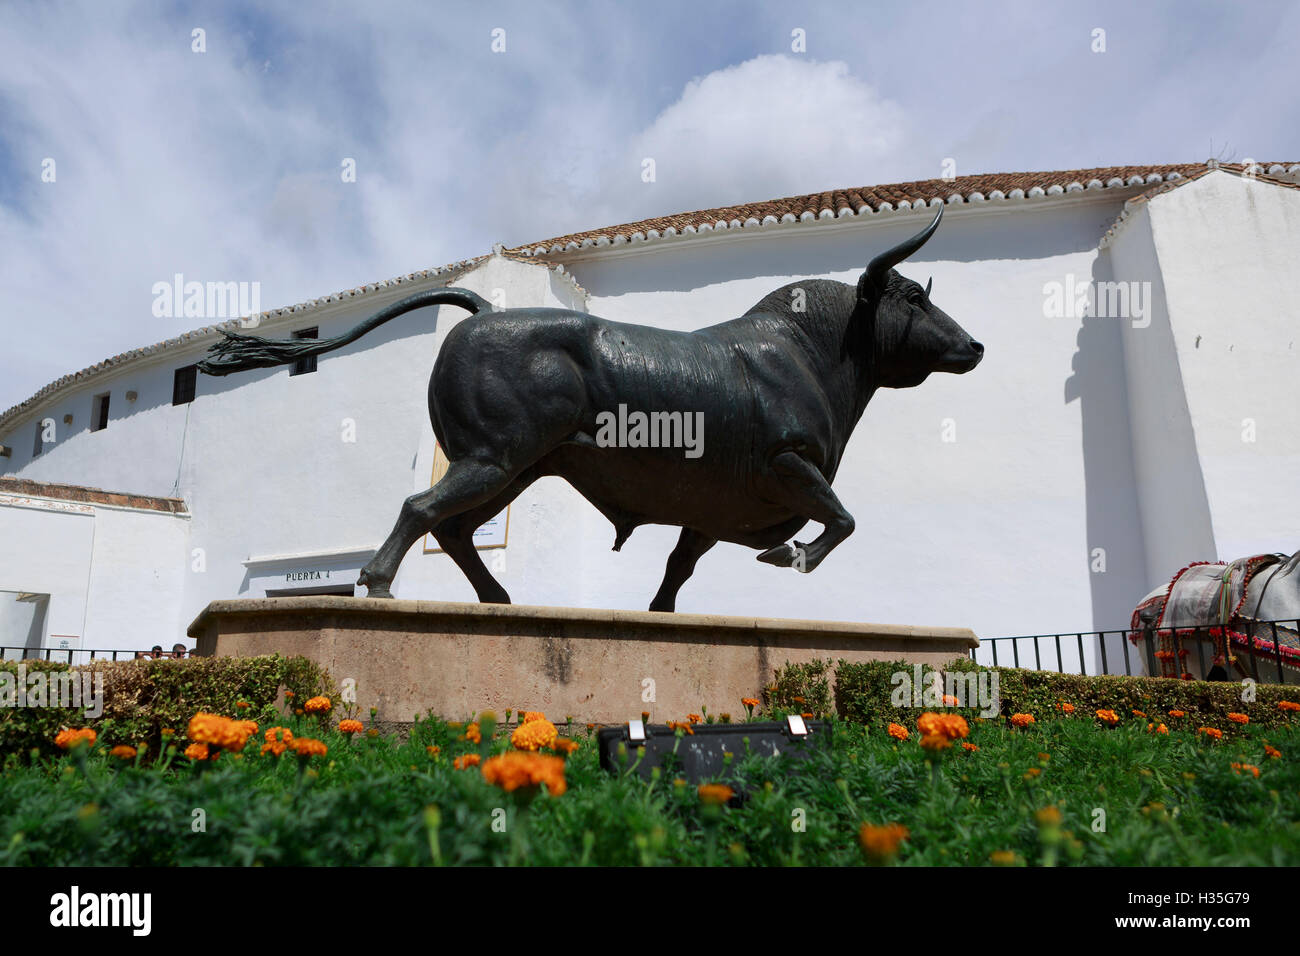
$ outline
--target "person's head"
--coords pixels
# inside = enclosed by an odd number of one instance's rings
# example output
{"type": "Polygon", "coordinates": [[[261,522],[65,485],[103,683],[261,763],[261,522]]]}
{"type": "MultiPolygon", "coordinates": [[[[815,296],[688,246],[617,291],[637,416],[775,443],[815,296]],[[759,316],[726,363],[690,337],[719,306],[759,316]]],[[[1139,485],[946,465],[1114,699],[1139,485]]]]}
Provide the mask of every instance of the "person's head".
{"type": "Polygon", "coordinates": [[[174,658],[184,658],[186,655],[186,647],[182,644],[178,643],[174,645],[172,650],[174,658]]]}
{"type": "Polygon", "coordinates": [[[154,645],[151,649],[150,655],[154,658],[161,658],[163,654],[163,650],[161,645],[154,645]]]}

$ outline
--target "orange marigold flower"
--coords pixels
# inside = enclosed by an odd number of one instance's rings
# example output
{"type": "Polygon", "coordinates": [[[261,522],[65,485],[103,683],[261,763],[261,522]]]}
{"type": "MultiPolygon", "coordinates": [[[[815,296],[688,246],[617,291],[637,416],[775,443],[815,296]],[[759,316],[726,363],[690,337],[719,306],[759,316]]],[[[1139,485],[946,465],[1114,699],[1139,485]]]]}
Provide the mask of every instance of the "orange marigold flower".
{"type": "Polygon", "coordinates": [[[1026,727],[1035,723],[1035,719],[1032,714],[1024,713],[1018,713],[1011,716],[1010,721],[1013,726],[1020,728],[1026,727]]]}
{"type": "Polygon", "coordinates": [[[1250,719],[1247,714],[1231,712],[1227,714],[1227,719],[1235,723],[1244,725],[1249,723],[1250,719]]]}
{"type": "Polygon", "coordinates": [[[461,770],[467,769],[474,766],[479,766],[482,757],[476,753],[468,753],[460,756],[454,759],[453,764],[454,769],[461,770]]]}
{"type": "Polygon", "coordinates": [[[252,721],[237,721],[218,715],[200,712],[191,719],[187,732],[188,739],[195,743],[199,743],[235,752],[241,751],[248,739],[257,729],[257,724],[252,721]]]}
{"type": "Polygon", "coordinates": [[[565,763],[563,758],[529,752],[512,751],[492,758],[482,764],[481,771],[484,779],[508,792],[523,788],[535,787],[545,784],[550,796],[560,796],[568,789],[564,775],[565,763]]]}
{"type": "Polygon", "coordinates": [[[1028,780],[1036,777],[1041,774],[1041,768],[1035,767],[1031,767],[1024,773],[1024,778],[1028,780]]]}
{"type": "Polygon", "coordinates": [[[324,743],[312,738],[298,737],[293,739],[290,746],[300,758],[308,758],[312,756],[325,756],[328,749],[324,743]]]}
{"type": "Polygon", "coordinates": [[[578,749],[580,745],[578,741],[562,737],[558,737],[551,745],[551,748],[560,753],[567,755],[572,753],[578,749]]]}
{"type": "Polygon", "coordinates": [[[1280,749],[1264,744],[1264,750],[1267,756],[1274,759],[1279,759],[1282,755],[1280,749]]]}
{"type": "Polygon", "coordinates": [[[542,718],[527,721],[516,728],[511,737],[511,743],[517,750],[535,751],[543,747],[550,747],[558,737],[558,730],[550,721],[542,718]]]}
{"type": "Polygon", "coordinates": [[[136,748],[128,745],[120,745],[112,747],[109,752],[110,756],[116,757],[125,760],[130,760],[135,758],[137,754],[136,748]]]}
{"type": "Polygon", "coordinates": [[[942,702],[943,706],[957,707],[959,704],[958,698],[954,695],[944,694],[942,698],[942,702]]]}
{"type": "Polygon", "coordinates": [[[1017,856],[1013,851],[1005,850],[1000,851],[995,851],[990,854],[990,859],[993,864],[999,866],[1014,866],[1017,862],[1017,856]]]}
{"type": "Polygon", "coordinates": [[[1198,728],[1198,733],[1204,734],[1206,737],[1218,740],[1223,737],[1223,732],[1217,728],[1205,727],[1198,728]]]}
{"type": "Polygon", "coordinates": [[[1278,709],[1291,712],[1300,711],[1300,703],[1284,700],[1278,702],[1278,709]]]}
{"type": "Polygon", "coordinates": [[[805,720],[809,720],[814,719],[814,714],[810,712],[803,712],[800,716],[805,720]]]}
{"type": "Polygon", "coordinates": [[[303,710],[308,714],[329,712],[332,708],[332,703],[329,697],[321,695],[310,698],[304,705],[303,710]]]}
{"type": "Polygon", "coordinates": [[[97,739],[97,732],[91,728],[73,729],[69,728],[60,731],[55,738],[56,745],[60,748],[66,750],[82,745],[93,746],[97,739]]]}
{"type": "Polygon", "coordinates": [[[896,823],[877,825],[863,823],[859,829],[858,840],[863,854],[871,861],[881,863],[889,860],[896,856],[902,842],[909,838],[909,830],[903,825],[896,823]]]}
{"type": "Polygon", "coordinates": [[[900,741],[905,741],[909,739],[910,735],[908,729],[896,723],[890,723],[888,727],[888,735],[900,741]]]}
{"type": "Polygon", "coordinates": [[[1243,772],[1251,772],[1257,779],[1260,775],[1260,771],[1258,767],[1253,765],[1235,762],[1232,762],[1231,767],[1235,773],[1239,774],[1243,772]]]}
{"type": "Polygon", "coordinates": [[[924,736],[940,736],[950,741],[965,738],[969,735],[969,726],[962,716],[955,714],[947,714],[928,712],[921,715],[917,723],[918,728],[924,736]]]}
{"type": "Polygon", "coordinates": [[[693,713],[687,715],[688,721],[693,724],[700,723],[704,720],[701,715],[693,713]]]}
{"type": "Polygon", "coordinates": [[[1097,718],[1112,727],[1118,723],[1119,719],[1117,714],[1111,709],[1100,709],[1095,712],[1097,718]]]}
{"type": "Polygon", "coordinates": [[[792,696],[791,701],[795,703],[801,704],[805,704],[805,698],[801,696],[792,696]]]}
{"type": "Polygon", "coordinates": [[[963,749],[969,752],[975,752],[979,750],[979,748],[977,745],[967,742],[963,741],[961,745],[963,749]]]}
{"type": "Polygon", "coordinates": [[[1186,712],[1178,709],[1173,709],[1168,712],[1170,717],[1181,718],[1186,716],[1186,712]]]}
{"type": "Polygon", "coordinates": [[[346,734],[352,734],[364,732],[364,725],[359,720],[353,719],[346,719],[339,722],[338,727],[339,731],[346,734]]]}
{"type": "Polygon", "coordinates": [[[747,697],[741,700],[743,706],[750,708],[757,707],[761,704],[757,698],[747,697]]]}
{"type": "Polygon", "coordinates": [[[481,731],[479,723],[473,722],[468,725],[466,732],[462,739],[464,739],[476,744],[481,742],[481,731]]]}
{"type": "Polygon", "coordinates": [[[440,747],[436,745],[429,745],[425,748],[429,756],[437,756],[441,751],[440,747]]]}
{"type": "Polygon", "coordinates": [[[1052,827],[1059,826],[1063,818],[1060,809],[1053,805],[1039,809],[1035,814],[1035,818],[1038,824],[1043,827],[1052,827]]]}
{"type": "MultiPolygon", "coordinates": [[[[192,743],[184,750],[184,756],[193,761],[200,761],[209,759],[209,746],[205,743],[192,743]]],[[[212,758],[215,759],[215,753],[212,758]]]]}
{"type": "Polygon", "coordinates": [[[1059,709],[1064,713],[1069,714],[1073,713],[1075,709],[1071,703],[1064,703],[1059,704],[1059,709]]]}
{"type": "Polygon", "coordinates": [[[250,705],[250,703],[246,701],[241,700],[237,701],[235,705],[237,709],[247,709],[250,705]]]}
{"type": "Polygon", "coordinates": [[[688,722],[682,722],[668,721],[666,725],[669,729],[674,731],[678,730],[682,730],[685,735],[694,735],[694,731],[692,725],[688,722]]]}
{"type": "Polygon", "coordinates": [[[288,727],[274,727],[267,730],[264,735],[266,742],[261,749],[262,754],[270,753],[277,757],[281,756],[290,746],[294,736],[288,727]]]}
{"type": "Polygon", "coordinates": [[[698,789],[698,794],[701,802],[707,805],[721,805],[730,801],[734,795],[734,791],[728,786],[721,784],[701,784],[698,789]]]}
{"type": "Polygon", "coordinates": [[[1137,709],[1132,709],[1133,716],[1145,719],[1148,715],[1144,712],[1137,709]]]}
{"type": "Polygon", "coordinates": [[[1168,735],[1168,727],[1163,723],[1158,724],[1152,723],[1148,723],[1148,731],[1158,734],[1164,735],[1168,735]]]}
{"type": "MultiPolygon", "coordinates": [[[[544,720],[546,719],[543,712],[537,712],[529,711],[524,713],[521,719],[521,724],[525,724],[530,722],[544,720]]],[[[648,714],[643,714],[643,718],[648,718],[648,714]]]]}

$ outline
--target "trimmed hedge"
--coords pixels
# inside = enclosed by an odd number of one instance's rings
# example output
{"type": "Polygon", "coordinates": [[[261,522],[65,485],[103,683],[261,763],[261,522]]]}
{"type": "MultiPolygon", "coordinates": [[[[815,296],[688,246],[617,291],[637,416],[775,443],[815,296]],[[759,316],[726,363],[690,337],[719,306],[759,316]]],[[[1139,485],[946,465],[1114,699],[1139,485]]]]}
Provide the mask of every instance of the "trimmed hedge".
{"type": "Polygon", "coordinates": [[[835,664],[831,659],[794,664],[788,662],[776,671],[771,685],[764,689],[764,703],[768,709],[788,711],[796,713],[812,713],[819,718],[830,713],[832,708],[830,678],[835,664]]]}
{"type": "Polygon", "coordinates": [[[237,701],[249,704],[240,714],[261,722],[278,718],[276,703],[283,688],[292,691],[299,700],[318,694],[334,695],[336,689],[328,673],[307,658],[273,655],[253,657],[199,657],[180,660],[152,659],[95,662],[71,668],[65,663],[38,661],[0,661],[0,670],[16,675],[21,663],[29,677],[40,672],[48,683],[69,670],[79,679],[88,672],[93,683],[102,679],[103,713],[97,718],[86,717],[86,707],[0,706],[0,754],[25,753],[34,748],[47,753],[54,751],[53,738],[64,727],[93,727],[103,743],[160,746],[165,727],[183,735],[191,717],[199,710],[234,716],[237,701]]]}
{"type": "MultiPolygon", "coordinates": [[[[963,657],[949,663],[947,670],[953,673],[997,673],[1001,715],[1004,719],[1015,713],[1028,713],[1040,718],[1062,714],[1060,704],[1073,705],[1073,718],[1093,720],[1097,709],[1113,709],[1122,721],[1143,720],[1191,729],[1206,725],[1231,733],[1241,728],[1226,717],[1230,712],[1247,714],[1252,725],[1271,729],[1286,724],[1296,715],[1278,708],[1279,700],[1300,701],[1300,687],[1264,684],[1253,685],[1254,701],[1243,701],[1245,687],[1242,683],[1191,681],[1146,677],[1077,675],[1000,667],[984,667],[963,657]],[[1171,709],[1186,712],[1183,718],[1170,717],[1171,709]],[[1134,710],[1147,714],[1147,718],[1136,717],[1134,710]]],[[[889,678],[900,670],[912,675],[914,665],[904,662],[840,663],[835,670],[835,709],[841,718],[859,723],[908,722],[918,713],[916,707],[895,707],[890,698],[896,687],[889,678]]],[[[957,709],[964,714],[978,713],[978,706],[957,709]]],[[[928,682],[933,669],[926,665],[923,680],[928,682]]]]}

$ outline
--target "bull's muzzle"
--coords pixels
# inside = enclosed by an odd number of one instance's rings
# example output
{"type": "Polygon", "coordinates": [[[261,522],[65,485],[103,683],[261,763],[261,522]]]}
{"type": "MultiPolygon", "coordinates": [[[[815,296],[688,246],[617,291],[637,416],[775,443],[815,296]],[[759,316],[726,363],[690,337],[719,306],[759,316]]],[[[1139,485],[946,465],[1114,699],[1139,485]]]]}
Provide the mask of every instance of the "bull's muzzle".
{"type": "Polygon", "coordinates": [[[950,350],[939,362],[938,371],[961,374],[974,369],[982,360],[984,353],[984,346],[979,342],[970,338],[964,346],[958,349],[950,350]]]}

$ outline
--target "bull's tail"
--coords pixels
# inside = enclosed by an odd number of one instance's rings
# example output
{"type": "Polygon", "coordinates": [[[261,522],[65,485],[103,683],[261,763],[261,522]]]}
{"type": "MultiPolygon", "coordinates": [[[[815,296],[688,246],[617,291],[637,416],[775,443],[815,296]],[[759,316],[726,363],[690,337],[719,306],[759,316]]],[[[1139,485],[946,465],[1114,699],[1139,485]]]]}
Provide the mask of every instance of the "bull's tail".
{"type": "Polygon", "coordinates": [[[220,330],[224,338],[209,348],[209,357],[198,363],[198,369],[208,375],[219,376],[264,367],[275,367],[332,351],[347,345],[383,324],[407,312],[433,305],[454,305],[476,314],[491,310],[491,304],[472,291],[461,288],[446,288],[416,293],[381,310],[341,335],[325,339],[304,339],[272,340],[242,333],[220,330]]]}

